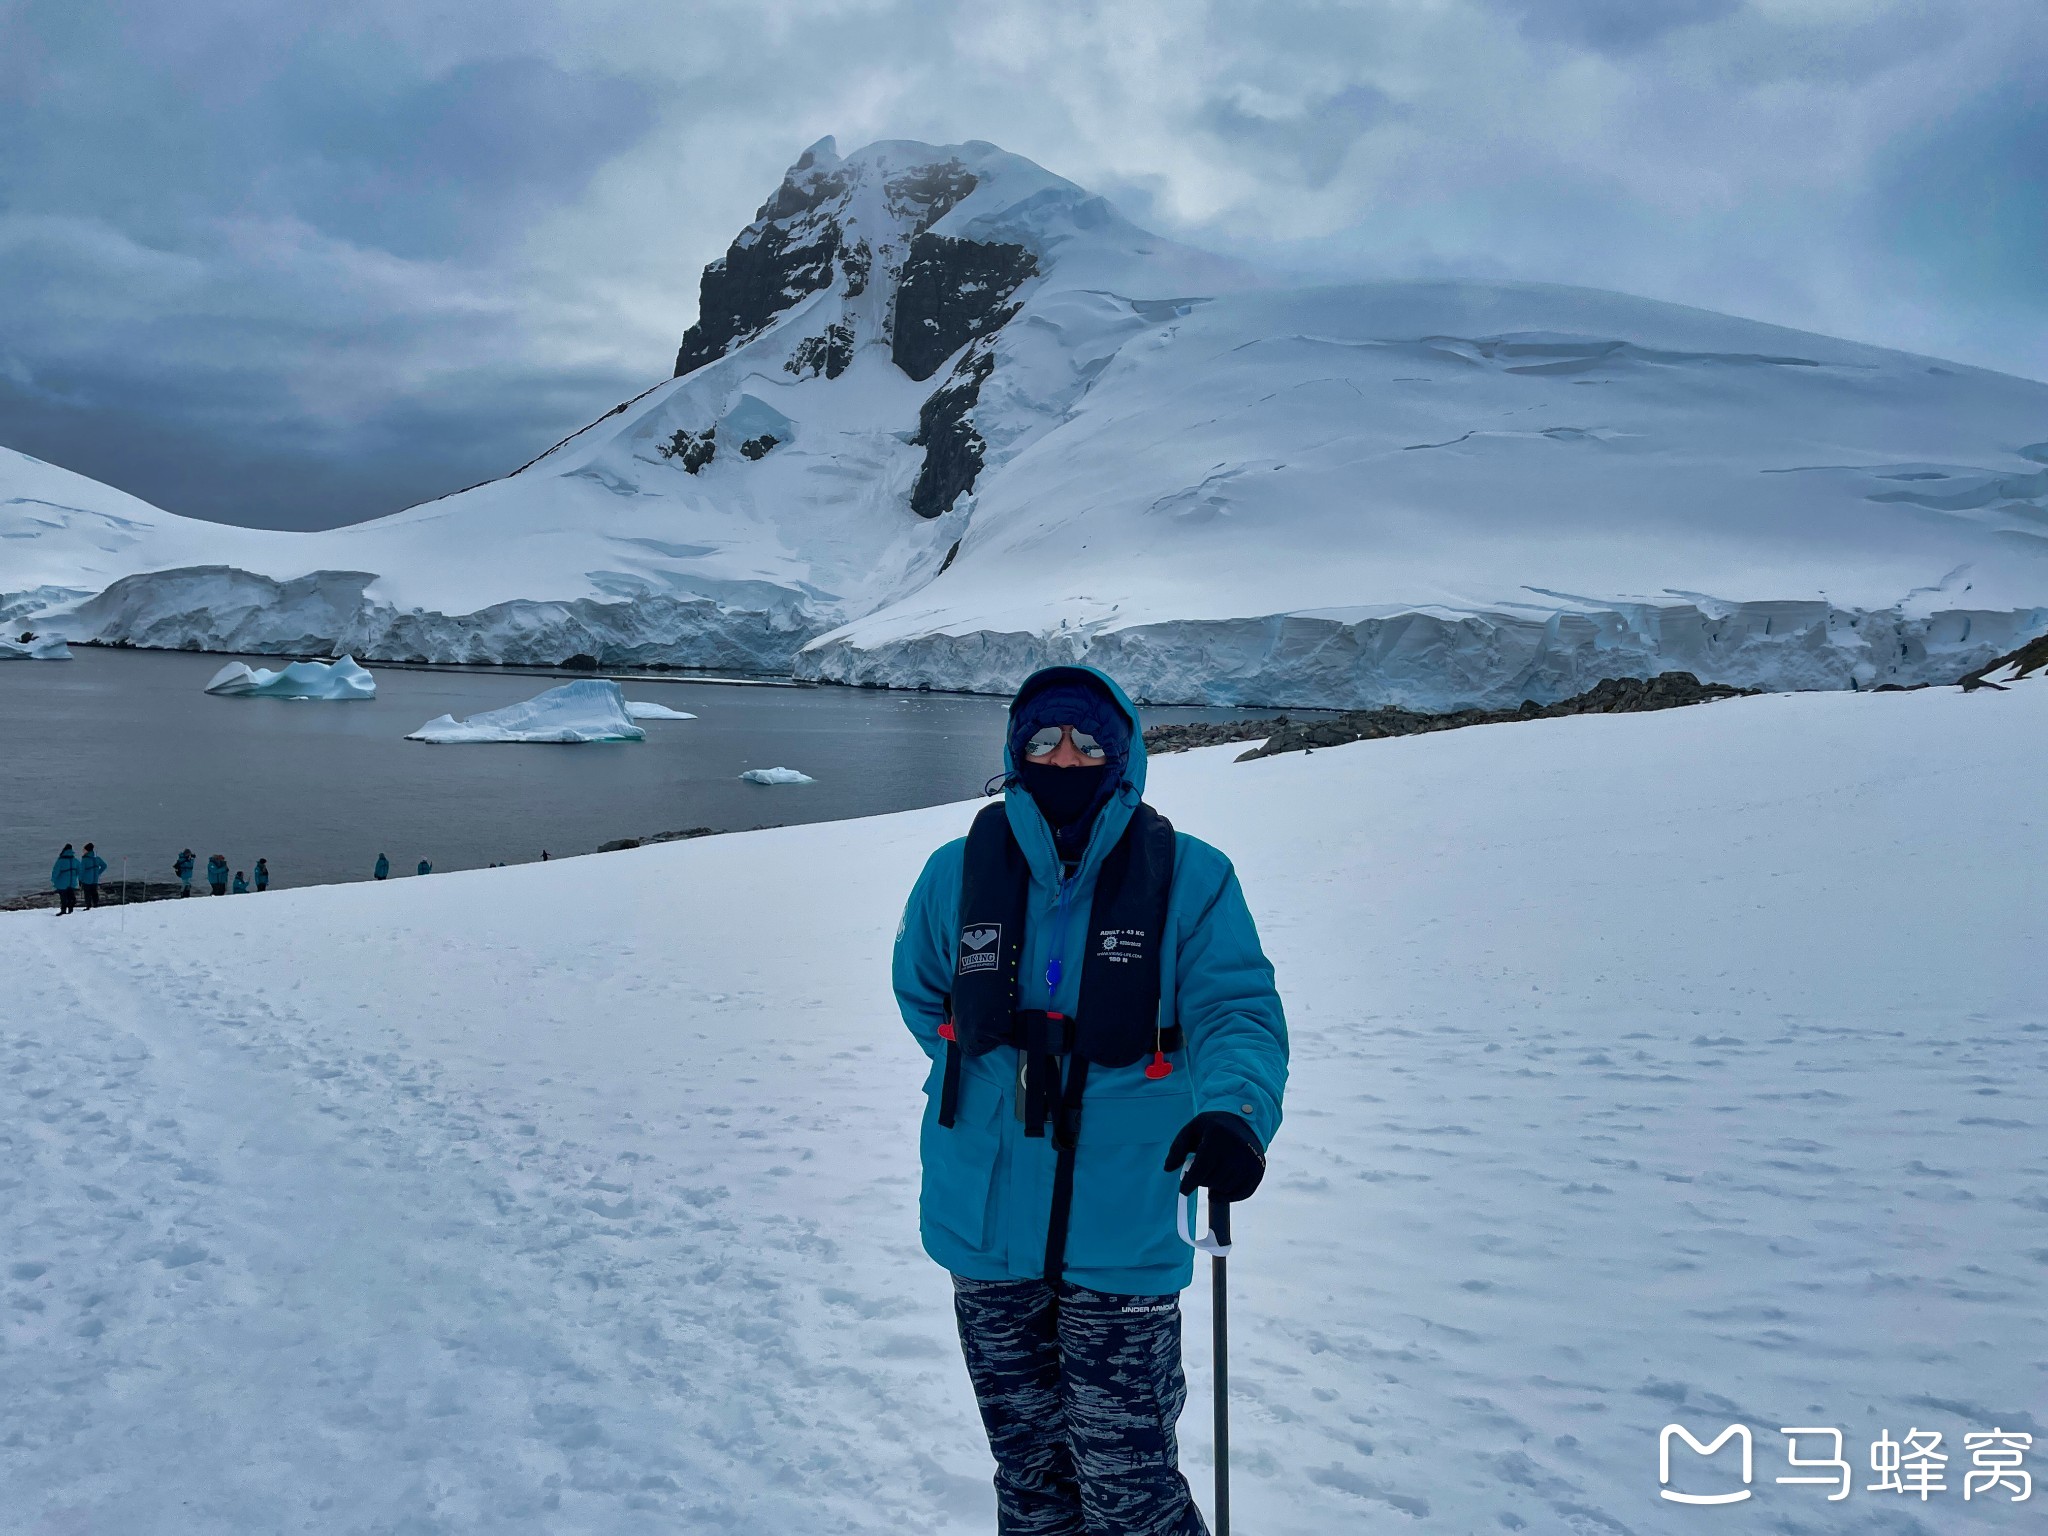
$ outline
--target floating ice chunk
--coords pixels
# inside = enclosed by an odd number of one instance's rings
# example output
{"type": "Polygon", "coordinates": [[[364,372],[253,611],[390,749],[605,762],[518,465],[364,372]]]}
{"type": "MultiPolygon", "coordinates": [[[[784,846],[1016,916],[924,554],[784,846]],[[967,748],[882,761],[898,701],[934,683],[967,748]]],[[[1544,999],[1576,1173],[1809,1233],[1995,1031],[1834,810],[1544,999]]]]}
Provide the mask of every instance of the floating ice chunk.
{"type": "Polygon", "coordinates": [[[755,784],[770,786],[808,784],[816,782],[814,778],[796,770],[780,766],[771,768],[747,770],[740,775],[742,779],[755,784]]]}
{"type": "Polygon", "coordinates": [[[53,660],[74,659],[63,638],[55,635],[39,635],[26,640],[0,638],[0,659],[53,660]]]}
{"type": "Polygon", "coordinates": [[[628,716],[635,720],[647,719],[660,720],[686,720],[699,718],[692,713],[679,711],[658,703],[643,701],[627,701],[625,706],[628,716]]]}
{"type": "Polygon", "coordinates": [[[297,661],[276,672],[237,662],[224,666],[205,687],[206,692],[222,696],[330,700],[342,701],[373,698],[377,689],[373,675],[346,655],[330,664],[314,661],[297,661]]]}
{"type": "Polygon", "coordinates": [[[632,723],[620,685],[609,680],[584,679],[551,688],[528,700],[457,721],[452,715],[439,716],[406,738],[437,744],[488,743],[577,743],[644,740],[645,732],[632,723]]]}

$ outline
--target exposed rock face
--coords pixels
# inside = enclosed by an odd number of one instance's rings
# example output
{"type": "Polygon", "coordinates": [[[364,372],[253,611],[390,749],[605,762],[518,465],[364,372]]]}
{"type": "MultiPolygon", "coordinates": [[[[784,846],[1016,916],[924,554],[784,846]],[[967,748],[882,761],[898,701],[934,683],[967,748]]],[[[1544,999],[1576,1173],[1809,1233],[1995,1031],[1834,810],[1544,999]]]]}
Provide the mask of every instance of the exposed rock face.
{"type": "Polygon", "coordinates": [[[985,444],[970,418],[983,384],[995,368],[992,352],[985,347],[977,347],[962,357],[946,384],[932,394],[920,409],[920,427],[913,445],[926,447],[926,455],[911,496],[911,508],[921,517],[936,518],[952,508],[959,496],[972,488],[984,462],[985,444]]]}
{"type": "Polygon", "coordinates": [[[798,344],[791,357],[784,365],[784,370],[799,377],[818,377],[821,373],[828,379],[837,379],[851,362],[854,340],[852,326],[842,323],[828,326],[823,335],[806,338],[798,344]]]}
{"type": "MultiPolygon", "coordinates": [[[[988,457],[988,444],[971,417],[996,366],[995,335],[1016,313],[1019,288],[1042,272],[1039,257],[1021,243],[937,233],[934,227],[976,190],[978,176],[955,156],[887,171],[840,161],[828,140],[804,154],[722,259],[703,272],[699,320],[686,335],[676,364],[678,377],[723,356],[802,307],[808,331],[791,345],[781,368],[799,380],[844,376],[863,345],[887,344],[891,360],[912,380],[928,380],[958,354],[953,371],[923,404],[913,445],[926,450],[911,496],[911,509],[926,519],[942,516],[974,485],[988,457]],[[837,273],[843,280],[836,295],[820,298],[837,273]]],[[[695,474],[715,456],[709,432],[678,431],[656,451],[695,474]]],[[[756,460],[785,438],[749,429],[739,451],[756,460]]]]}
{"type": "Polygon", "coordinates": [[[980,242],[922,233],[914,239],[896,296],[892,351],[895,362],[912,380],[928,379],[957,349],[996,330],[1016,312],[1008,303],[1019,287],[1038,272],[1037,260],[1021,245],[980,242]]]}
{"type": "Polygon", "coordinates": [[[722,258],[707,265],[700,279],[699,319],[687,331],[677,356],[674,376],[681,377],[719,357],[761,331],[794,302],[831,284],[840,243],[840,226],[824,206],[846,193],[848,183],[836,170],[823,169],[808,151],[722,258]]]}
{"type": "Polygon", "coordinates": [[[675,430],[668,442],[657,444],[657,452],[665,459],[680,461],[681,467],[689,473],[696,474],[716,457],[716,428],[712,427],[700,434],[683,429],[675,430]]]}

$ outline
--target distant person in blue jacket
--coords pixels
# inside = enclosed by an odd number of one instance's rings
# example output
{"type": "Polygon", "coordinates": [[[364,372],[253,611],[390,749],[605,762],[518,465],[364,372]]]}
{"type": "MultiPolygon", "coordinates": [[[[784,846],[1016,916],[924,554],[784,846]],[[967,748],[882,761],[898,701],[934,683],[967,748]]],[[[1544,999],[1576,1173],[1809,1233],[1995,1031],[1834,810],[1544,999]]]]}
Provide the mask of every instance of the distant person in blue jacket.
{"type": "Polygon", "coordinates": [[[222,896],[228,893],[229,867],[223,855],[215,854],[209,860],[206,873],[209,886],[213,895],[222,896]]]}
{"type": "Polygon", "coordinates": [[[1176,1231],[1177,1198],[1205,1185],[1215,1200],[1242,1201],[1257,1190],[1280,1118],[1289,1044],[1275,981],[1230,862],[1144,805],[1145,753],[1137,714],[1118,686],[1093,668],[1053,667],[1027,678],[1010,707],[1003,801],[982,810],[968,836],[935,852],[913,890],[894,944],[893,984],[904,1020],[931,1060],[922,1132],[921,1234],[927,1253],[953,1274],[958,1332],[995,1461],[1000,1531],[1195,1536],[1206,1529],[1177,1465],[1176,1422],[1184,1402],[1178,1293],[1191,1282],[1193,1253],[1176,1231]]]}
{"type": "Polygon", "coordinates": [[[375,863],[373,877],[377,880],[385,880],[388,876],[390,867],[388,859],[384,854],[380,853],[375,863]]]}
{"type": "Polygon", "coordinates": [[[235,871],[231,890],[235,894],[249,893],[250,887],[246,874],[240,871],[235,871]]]}
{"type": "Polygon", "coordinates": [[[431,873],[432,866],[429,861],[423,859],[419,861],[416,872],[418,876],[425,876],[431,873]]]}
{"type": "Polygon", "coordinates": [[[96,854],[93,843],[88,842],[79,861],[79,885],[84,907],[89,910],[97,907],[99,903],[99,886],[101,878],[108,867],[107,861],[96,854]]]}
{"type": "Polygon", "coordinates": [[[195,857],[191,849],[184,849],[174,864],[174,870],[181,883],[181,898],[190,896],[195,867],[195,857]]]}
{"type": "Polygon", "coordinates": [[[256,891],[260,893],[267,890],[270,882],[270,872],[268,868],[266,858],[258,858],[254,870],[254,883],[256,891]]]}
{"type": "Polygon", "coordinates": [[[66,842],[53,865],[51,880],[52,887],[58,892],[60,905],[58,915],[68,915],[74,911],[76,903],[76,892],[81,868],[80,861],[71,844],[66,842]]]}

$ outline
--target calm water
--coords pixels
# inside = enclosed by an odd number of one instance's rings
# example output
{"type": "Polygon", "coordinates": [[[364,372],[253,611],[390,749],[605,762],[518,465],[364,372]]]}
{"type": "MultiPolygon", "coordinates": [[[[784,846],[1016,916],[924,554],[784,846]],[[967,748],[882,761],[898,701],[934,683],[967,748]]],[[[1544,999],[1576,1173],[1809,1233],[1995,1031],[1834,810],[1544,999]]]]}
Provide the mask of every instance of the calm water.
{"type": "MultiPolygon", "coordinates": [[[[460,717],[525,699],[562,678],[528,673],[423,671],[376,666],[377,698],[344,703],[218,698],[201,691],[226,656],[79,648],[72,663],[0,663],[0,896],[42,889],[58,848],[91,840],[111,865],[108,877],[168,881],[177,851],[189,845],[201,865],[216,851],[241,871],[267,856],[276,887],[368,878],[379,851],[388,854],[396,876],[426,858],[440,871],[590,852],[604,841],[696,826],[730,830],[868,815],[970,798],[999,766],[1004,700],[949,695],[671,681],[625,681],[626,695],[698,714],[692,722],[643,721],[648,740],[640,744],[427,746],[402,737],[442,712],[460,717]],[[817,778],[810,786],[764,788],[738,779],[745,768],[792,766],[817,778]]],[[[1229,717],[1230,710],[1147,710],[1147,721],[1229,717]]]]}

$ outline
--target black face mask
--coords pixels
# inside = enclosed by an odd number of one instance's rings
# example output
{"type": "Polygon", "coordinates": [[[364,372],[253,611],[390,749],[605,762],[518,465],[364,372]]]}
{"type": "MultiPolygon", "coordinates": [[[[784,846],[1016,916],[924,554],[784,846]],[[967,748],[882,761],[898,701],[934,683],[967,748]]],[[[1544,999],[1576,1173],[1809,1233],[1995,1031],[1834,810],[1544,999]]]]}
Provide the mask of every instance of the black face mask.
{"type": "Polygon", "coordinates": [[[1046,764],[1026,762],[1018,770],[1019,779],[1055,833],[1055,840],[1063,857],[1078,857],[1100,806],[1106,801],[1115,775],[1110,766],[1061,768],[1046,764]]]}

